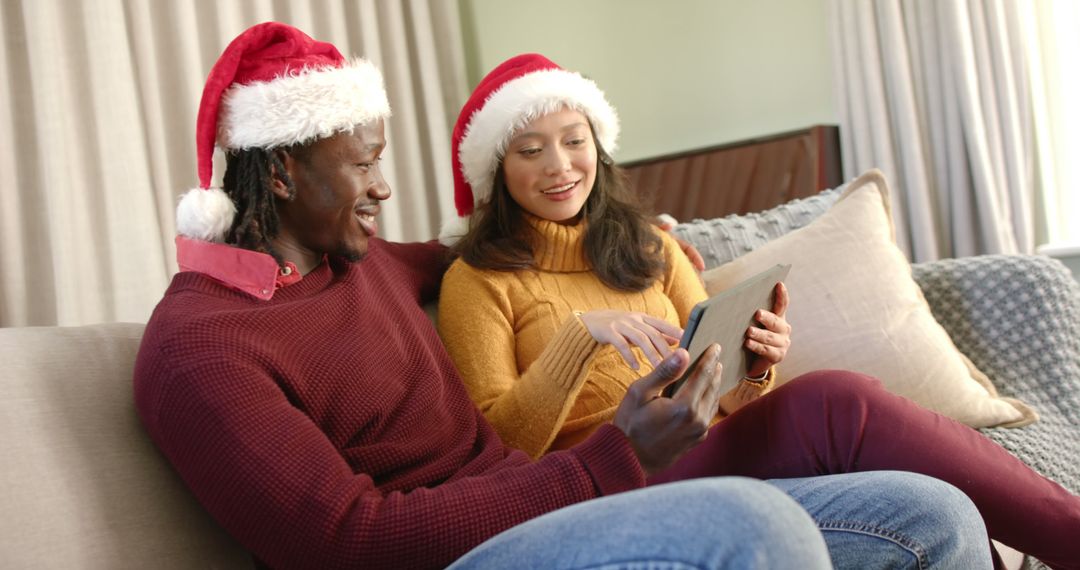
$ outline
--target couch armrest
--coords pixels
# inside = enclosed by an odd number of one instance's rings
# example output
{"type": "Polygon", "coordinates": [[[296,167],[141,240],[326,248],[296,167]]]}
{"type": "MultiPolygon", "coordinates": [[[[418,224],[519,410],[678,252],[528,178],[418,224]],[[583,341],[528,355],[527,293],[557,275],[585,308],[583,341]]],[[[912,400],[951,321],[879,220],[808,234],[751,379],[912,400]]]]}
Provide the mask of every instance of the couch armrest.
{"type": "Polygon", "coordinates": [[[959,349],[987,374],[1002,395],[1019,398],[1032,406],[1040,415],[1040,420],[1029,426],[1017,429],[989,429],[984,432],[1036,469],[1074,491],[1080,491],[1080,286],[1061,262],[1047,257],[1028,255],[988,255],[913,265],[913,276],[922,289],[935,317],[947,331],[959,349]]]}

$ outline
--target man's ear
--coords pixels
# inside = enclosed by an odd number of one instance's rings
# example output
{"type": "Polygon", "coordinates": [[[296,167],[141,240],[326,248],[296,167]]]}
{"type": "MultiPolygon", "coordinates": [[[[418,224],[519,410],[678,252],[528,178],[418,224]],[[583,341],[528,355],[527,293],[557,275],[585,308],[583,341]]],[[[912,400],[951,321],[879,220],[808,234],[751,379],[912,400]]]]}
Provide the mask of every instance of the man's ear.
{"type": "Polygon", "coordinates": [[[291,172],[296,161],[285,149],[276,149],[272,151],[277,160],[270,161],[272,189],[275,196],[286,201],[291,200],[295,195],[295,189],[291,183],[291,172]],[[279,165],[284,168],[284,172],[279,171],[279,165]]]}

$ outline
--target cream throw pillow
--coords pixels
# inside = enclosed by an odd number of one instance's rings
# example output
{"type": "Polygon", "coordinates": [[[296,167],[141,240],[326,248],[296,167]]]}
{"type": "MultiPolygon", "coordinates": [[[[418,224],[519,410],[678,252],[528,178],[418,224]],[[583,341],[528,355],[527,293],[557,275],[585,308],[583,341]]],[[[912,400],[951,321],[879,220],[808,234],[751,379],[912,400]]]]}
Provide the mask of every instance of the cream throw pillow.
{"type": "Polygon", "coordinates": [[[702,275],[710,294],[717,293],[779,262],[793,265],[785,283],[792,299],[786,316],[792,327],[792,346],[777,371],[780,383],[817,369],[847,369],[877,377],[893,392],[973,427],[1005,426],[1016,427],[1034,422],[1037,416],[1029,406],[1015,399],[999,397],[987,377],[959,352],[942,327],[935,321],[917,284],[912,280],[910,264],[895,244],[886,183],[881,172],[873,169],[851,182],[835,204],[818,219],[702,275]]]}

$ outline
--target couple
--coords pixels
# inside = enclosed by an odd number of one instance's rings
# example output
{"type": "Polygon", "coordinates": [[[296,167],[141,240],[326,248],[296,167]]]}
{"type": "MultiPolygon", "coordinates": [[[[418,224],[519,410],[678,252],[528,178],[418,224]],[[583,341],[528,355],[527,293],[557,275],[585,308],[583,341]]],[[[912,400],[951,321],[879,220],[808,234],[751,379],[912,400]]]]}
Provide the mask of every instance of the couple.
{"type": "MultiPolygon", "coordinates": [[[[181,268],[147,326],[134,373],[136,404],[147,431],[210,514],[261,561],[273,567],[588,567],[649,562],[661,567],[984,567],[991,564],[986,532],[1061,568],[1076,567],[1077,547],[1062,538],[1076,535],[1078,499],[1034,473],[980,434],[884,392],[874,381],[848,373],[823,372],[793,381],[767,395],[721,395],[713,346],[674,399],[655,396],[688,366],[686,352],[637,338],[657,367],[630,385],[607,419],[573,437],[582,441],[534,460],[506,445],[475,405],[420,304],[438,293],[447,255],[438,244],[392,244],[375,239],[378,203],[391,195],[378,169],[389,111],[380,73],[364,60],[345,61],[335,48],[282,24],[268,23],[246,30],[227,47],[206,82],[196,131],[201,188],[187,194],[178,209],[178,260],[181,268]],[[228,151],[225,191],[209,188],[214,142],[228,151]],[[742,409],[717,422],[718,410],[742,409]]],[[[597,158],[567,192],[600,187],[610,176],[611,122],[589,113],[608,104],[570,92],[555,109],[503,118],[504,135],[477,145],[485,164],[454,169],[479,204],[497,196],[477,196],[485,175],[523,209],[501,221],[537,228],[575,220],[522,205],[533,185],[507,171],[509,143],[531,133],[514,158],[564,144],[597,158]],[[550,137],[569,125],[573,138],[550,137]],[[544,121],[569,115],[570,125],[544,121]]],[[[539,355],[525,373],[536,374],[538,398],[551,382],[582,382],[605,346],[637,334],[594,331],[595,311],[564,320],[553,338],[535,340],[539,355]]],[[[663,266],[643,267],[648,294],[687,264],[665,236],[635,226],[646,263],[663,253],[663,266]]],[[[534,57],[524,76],[549,70],[576,77],[534,57]]],[[[607,204],[584,205],[586,228],[605,223],[592,215],[607,204]]],[[[493,98],[473,96],[465,111],[487,108],[493,98]]],[[[770,331],[783,337],[782,307],[776,308],[770,331]]],[[[780,353],[757,364],[767,374],[780,353]]],[[[538,456],[551,445],[528,450],[538,456]]]]}

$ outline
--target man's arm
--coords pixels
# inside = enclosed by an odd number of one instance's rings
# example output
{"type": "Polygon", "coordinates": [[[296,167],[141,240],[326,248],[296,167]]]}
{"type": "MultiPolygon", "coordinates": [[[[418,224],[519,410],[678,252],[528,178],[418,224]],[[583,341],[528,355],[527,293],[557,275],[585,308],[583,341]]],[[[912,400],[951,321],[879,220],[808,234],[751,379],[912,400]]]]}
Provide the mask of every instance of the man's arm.
{"type": "Polygon", "coordinates": [[[424,304],[435,300],[438,296],[442,279],[452,260],[451,254],[447,248],[436,240],[425,242],[399,243],[383,242],[388,253],[402,261],[412,280],[419,285],[420,303],[424,304]]]}
{"type": "Polygon", "coordinates": [[[136,405],[153,439],[211,515],[247,548],[270,566],[295,568],[380,567],[442,567],[498,532],[546,512],[593,497],[641,486],[643,476],[631,447],[617,430],[608,428],[572,452],[554,454],[535,464],[509,459],[497,473],[445,474],[449,482],[405,492],[382,493],[368,474],[355,473],[320,429],[264,374],[235,360],[189,362],[180,366],[161,357],[136,374],[136,405]],[[200,381],[208,377],[229,379],[221,382],[200,381]]]}
{"type": "Polygon", "coordinates": [[[705,270],[705,263],[700,253],[693,244],[678,237],[671,232],[677,224],[677,220],[673,217],[667,214],[661,214],[655,217],[654,223],[658,228],[670,235],[696,271],[701,272],[705,270]]]}

